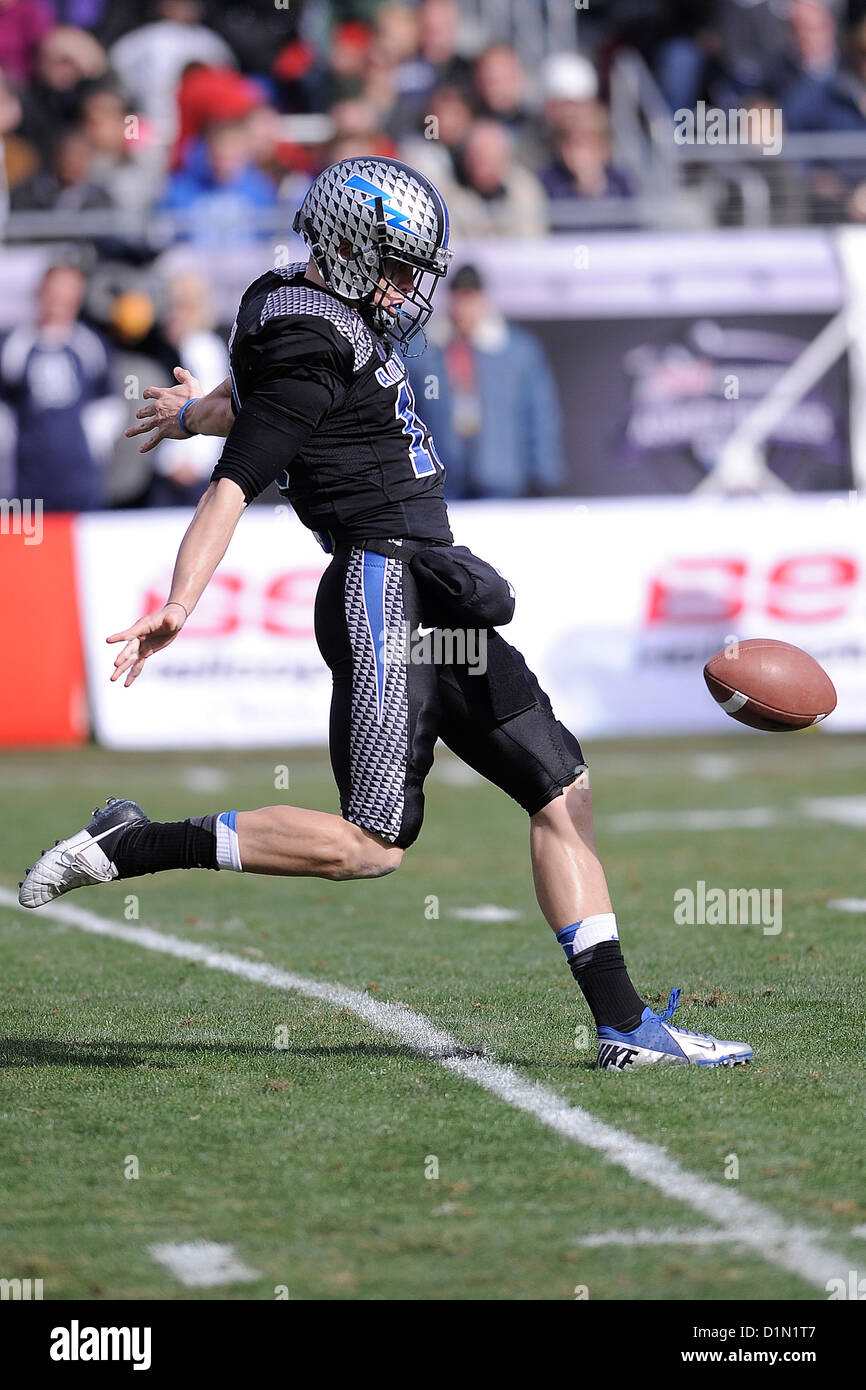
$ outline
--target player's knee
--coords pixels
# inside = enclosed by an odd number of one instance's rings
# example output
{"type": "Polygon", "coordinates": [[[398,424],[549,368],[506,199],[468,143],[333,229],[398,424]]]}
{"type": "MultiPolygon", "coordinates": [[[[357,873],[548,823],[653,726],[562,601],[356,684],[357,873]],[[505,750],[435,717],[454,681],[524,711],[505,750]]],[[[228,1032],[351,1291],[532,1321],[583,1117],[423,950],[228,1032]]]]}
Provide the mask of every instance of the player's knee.
{"type": "Polygon", "coordinates": [[[535,826],[547,827],[553,830],[568,826],[575,821],[592,821],[592,796],[588,769],[584,766],[577,769],[577,774],[569,783],[547,794],[547,801],[531,814],[531,823],[535,826]]]}
{"type": "Polygon", "coordinates": [[[361,828],[345,822],[343,833],[332,847],[326,876],[336,881],[380,877],[395,871],[401,863],[404,851],[361,828]]]}

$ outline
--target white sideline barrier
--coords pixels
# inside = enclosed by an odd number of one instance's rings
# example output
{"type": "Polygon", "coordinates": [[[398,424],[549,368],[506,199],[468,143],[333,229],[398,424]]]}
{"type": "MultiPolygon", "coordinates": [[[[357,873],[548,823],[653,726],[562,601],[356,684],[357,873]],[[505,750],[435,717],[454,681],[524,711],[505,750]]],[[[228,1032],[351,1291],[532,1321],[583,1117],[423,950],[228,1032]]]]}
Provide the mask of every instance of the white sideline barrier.
{"type": "MultiPolygon", "coordinates": [[[[505,635],[521,649],[552,699],[557,714],[578,736],[741,732],[713,703],[702,681],[702,665],[709,655],[734,638],[769,636],[802,646],[825,664],[838,689],[839,705],[826,730],[866,729],[866,502],[821,494],[733,500],[644,499],[616,501],[455,504],[450,510],[455,539],[495,563],[517,588],[517,615],[505,635]]],[[[312,634],[315,587],[327,561],[310,534],[283,507],[252,509],[242,520],[217,577],[179,640],[149,661],[141,678],[128,690],[108,682],[114,654],[104,637],[164,600],[187,512],[139,512],[82,516],[76,522],[78,570],[90,694],[97,739],[113,748],[178,748],[320,744],[326,742],[330,681],[312,634]]]]}

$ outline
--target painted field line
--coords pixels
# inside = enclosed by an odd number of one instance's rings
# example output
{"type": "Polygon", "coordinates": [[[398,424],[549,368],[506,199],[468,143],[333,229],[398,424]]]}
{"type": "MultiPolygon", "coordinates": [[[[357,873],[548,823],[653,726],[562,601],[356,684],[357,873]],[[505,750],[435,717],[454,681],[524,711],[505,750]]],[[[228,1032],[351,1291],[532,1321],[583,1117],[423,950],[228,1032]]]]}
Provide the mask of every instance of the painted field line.
{"type": "MultiPolygon", "coordinates": [[[[382,1033],[390,1035],[415,1052],[436,1059],[443,1067],[475,1084],[577,1144],[593,1150],[640,1181],[719,1224],[730,1239],[750,1248],[768,1261],[823,1289],[829,1279],[846,1278],[851,1258],[829,1251],[808,1229],[797,1226],[724,1184],[705,1179],[685,1169],[661,1147],[637,1138],[572,1105],[548,1087],[521,1076],[514,1069],[478,1055],[422,1015],[339,984],[312,979],[144,927],[130,927],[68,904],[40,909],[40,918],[77,927],[84,931],[225,972],[273,989],[296,993],[346,1009],[382,1033]]],[[[0,904],[23,912],[14,893],[0,884],[0,904]]],[[[627,1107],[627,1076],[611,1078],[612,1084],[620,1086],[627,1107]]]]}
{"type": "Polygon", "coordinates": [[[260,1277],[259,1272],[248,1267],[237,1257],[233,1246],[201,1239],[191,1242],[154,1244],[148,1247],[148,1252],[152,1258],[165,1267],[176,1278],[188,1287],[205,1287],[254,1281],[260,1277]]]}
{"type": "Polygon", "coordinates": [[[631,1231],[620,1231],[614,1230],[578,1238],[575,1243],[584,1248],[600,1248],[608,1246],[618,1246],[633,1247],[637,1246],[680,1245],[705,1246],[732,1242],[735,1238],[728,1231],[705,1228],[690,1230],[667,1228],[656,1230],[648,1228],[639,1228],[631,1231]]]}
{"type": "Polygon", "coordinates": [[[616,813],[598,817],[598,824],[611,833],[628,833],[674,831],[709,832],[715,831],[768,828],[777,826],[796,827],[806,821],[837,824],[859,828],[866,826],[866,794],[822,798],[804,798],[792,807],[753,806],[739,809],[719,808],[696,808],[689,810],[640,810],[616,813]]]}
{"type": "Polygon", "coordinates": [[[711,832],[724,830],[761,829],[787,822],[784,814],[771,807],[751,807],[737,810],[699,808],[691,810],[663,811],[638,811],[614,813],[598,817],[598,822],[607,832],[628,833],[667,831],[711,832]]]}
{"type": "Polygon", "coordinates": [[[492,904],[481,904],[475,907],[457,907],[450,910],[451,915],[463,920],[484,923],[498,923],[516,921],[520,919],[521,913],[515,910],[502,907],[492,904]]]}

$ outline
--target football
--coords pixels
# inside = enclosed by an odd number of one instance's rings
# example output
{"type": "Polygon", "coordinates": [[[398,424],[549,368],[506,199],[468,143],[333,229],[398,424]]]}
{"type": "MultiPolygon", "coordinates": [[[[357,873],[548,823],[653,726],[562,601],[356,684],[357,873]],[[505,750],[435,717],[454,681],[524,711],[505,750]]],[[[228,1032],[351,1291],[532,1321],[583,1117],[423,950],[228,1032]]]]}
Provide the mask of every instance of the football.
{"type": "Polygon", "coordinates": [[[739,722],[759,730],[782,732],[803,729],[823,720],[835,709],[837,699],[834,685],[819,663],[805,651],[782,641],[758,638],[735,643],[716,653],[704,666],[704,679],[712,696],[727,714],[739,722]]]}

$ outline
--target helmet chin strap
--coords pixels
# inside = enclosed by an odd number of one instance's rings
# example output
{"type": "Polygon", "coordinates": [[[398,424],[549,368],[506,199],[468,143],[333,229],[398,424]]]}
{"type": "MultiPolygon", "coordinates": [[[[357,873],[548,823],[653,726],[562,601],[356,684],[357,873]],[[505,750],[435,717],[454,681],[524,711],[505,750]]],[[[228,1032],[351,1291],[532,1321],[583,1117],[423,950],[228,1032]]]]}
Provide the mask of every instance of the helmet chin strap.
{"type": "MultiPolygon", "coordinates": [[[[400,339],[401,349],[402,355],[408,358],[413,359],[422,355],[426,351],[428,344],[428,339],[425,330],[423,326],[420,326],[405,340],[400,339]],[[414,343],[420,338],[420,345],[416,347],[411,351],[408,350],[410,343],[414,343]]],[[[397,313],[398,317],[404,313],[403,309],[398,307],[397,313]]]]}

